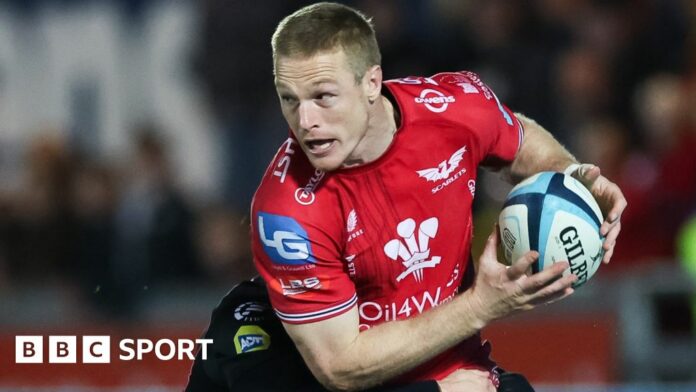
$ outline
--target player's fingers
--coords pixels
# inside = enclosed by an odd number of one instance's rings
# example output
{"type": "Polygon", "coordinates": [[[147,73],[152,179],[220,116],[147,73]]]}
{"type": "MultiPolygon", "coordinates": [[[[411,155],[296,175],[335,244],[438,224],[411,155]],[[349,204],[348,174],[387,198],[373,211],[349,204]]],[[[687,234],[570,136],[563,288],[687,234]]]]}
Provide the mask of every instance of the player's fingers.
{"type": "Polygon", "coordinates": [[[618,220],[615,225],[607,234],[602,247],[603,247],[604,253],[602,260],[603,263],[609,263],[610,259],[613,254],[616,243],[617,238],[621,230],[621,224],[618,220]]]}
{"type": "Polygon", "coordinates": [[[487,239],[484,249],[481,256],[481,260],[493,260],[497,262],[497,249],[499,241],[498,238],[498,225],[496,224],[492,232],[487,239]]]}
{"type": "Polygon", "coordinates": [[[569,269],[569,263],[565,261],[555,263],[551,266],[533,275],[526,279],[521,283],[522,289],[525,294],[532,295],[536,294],[550,287],[553,287],[545,292],[561,289],[560,286],[568,286],[562,278],[560,284],[558,281],[568,267],[569,269]]]}
{"type": "Polygon", "coordinates": [[[612,228],[607,234],[604,240],[603,247],[605,251],[607,251],[615,245],[616,241],[617,238],[621,230],[621,222],[617,221],[615,225],[612,228]]]}
{"type": "Polygon", "coordinates": [[[610,262],[611,258],[613,255],[615,247],[613,246],[607,251],[606,251],[603,257],[602,262],[606,264],[610,262]]]}
{"type": "Polygon", "coordinates": [[[490,377],[487,377],[486,384],[487,385],[486,390],[488,392],[496,392],[497,390],[497,389],[494,385],[492,379],[491,381],[490,377]]]}
{"type": "Polygon", "coordinates": [[[552,294],[535,298],[530,302],[532,305],[536,306],[544,304],[550,304],[561,300],[573,294],[574,290],[571,286],[564,289],[557,291],[552,294]]]}
{"type": "Polygon", "coordinates": [[[508,279],[513,281],[518,279],[527,273],[531,267],[532,264],[537,261],[539,257],[539,253],[535,251],[529,251],[511,265],[506,271],[508,279]]]}
{"type": "Polygon", "coordinates": [[[578,281],[577,275],[572,274],[568,274],[553,281],[548,285],[539,291],[535,294],[536,298],[544,298],[552,296],[559,292],[563,292],[568,289],[573,287],[571,286],[578,281]]]}
{"type": "Polygon", "coordinates": [[[580,181],[586,188],[590,189],[596,180],[600,177],[601,173],[600,169],[596,166],[591,164],[581,164],[578,168],[573,174],[573,177],[580,181]]]}
{"type": "Polygon", "coordinates": [[[612,206],[606,217],[604,222],[602,224],[600,231],[600,235],[606,236],[609,231],[618,223],[623,212],[627,206],[627,202],[625,198],[620,190],[616,185],[612,183],[610,192],[611,194],[612,206]]]}

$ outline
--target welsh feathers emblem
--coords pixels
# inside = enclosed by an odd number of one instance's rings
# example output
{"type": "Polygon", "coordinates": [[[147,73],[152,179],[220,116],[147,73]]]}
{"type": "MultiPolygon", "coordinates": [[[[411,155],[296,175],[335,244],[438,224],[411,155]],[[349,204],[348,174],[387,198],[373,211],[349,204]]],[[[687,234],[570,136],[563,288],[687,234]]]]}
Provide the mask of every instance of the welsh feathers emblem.
{"type": "Polygon", "coordinates": [[[397,233],[399,238],[393,239],[386,243],[384,247],[385,254],[391,259],[395,261],[400,259],[401,263],[405,269],[396,279],[398,283],[410,275],[419,283],[423,280],[423,270],[426,268],[432,268],[440,263],[441,256],[430,256],[429,241],[434,238],[438,230],[439,223],[437,217],[431,217],[417,225],[415,220],[410,218],[404,220],[397,225],[397,233]]]}

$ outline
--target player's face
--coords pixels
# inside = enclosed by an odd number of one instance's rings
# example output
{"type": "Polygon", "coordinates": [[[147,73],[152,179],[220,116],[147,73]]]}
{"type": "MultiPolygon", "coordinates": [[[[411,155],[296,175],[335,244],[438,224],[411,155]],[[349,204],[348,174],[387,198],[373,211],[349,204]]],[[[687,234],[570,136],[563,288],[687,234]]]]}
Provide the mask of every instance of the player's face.
{"type": "Polygon", "coordinates": [[[341,50],[330,52],[323,52],[311,57],[281,57],[277,59],[275,83],[283,114],[303,150],[315,168],[326,171],[336,170],[349,162],[360,162],[358,145],[365,135],[368,126],[369,106],[366,82],[356,83],[354,75],[349,66],[345,53],[341,50]]]}

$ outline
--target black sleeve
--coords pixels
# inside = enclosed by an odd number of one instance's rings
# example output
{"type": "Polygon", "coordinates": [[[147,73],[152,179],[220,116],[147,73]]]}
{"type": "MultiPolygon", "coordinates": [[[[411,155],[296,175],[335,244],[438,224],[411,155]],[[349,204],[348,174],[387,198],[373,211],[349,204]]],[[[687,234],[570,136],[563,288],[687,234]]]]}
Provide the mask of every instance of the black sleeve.
{"type": "Polygon", "coordinates": [[[534,392],[533,388],[526,378],[522,374],[516,373],[504,372],[499,376],[500,384],[498,391],[501,392],[534,392]]]}
{"type": "Polygon", "coordinates": [[[193,364],[185,392],[228,392],[226,386],[215,383],[206,372],[203,366],[204,365],[199,351],[193,364]]]}
{"type": "MultiPolygon", "coordinates": [[[[201,352],[197,353],[185,392],[265,391],[270,392],[292,391],[315,392],[323,392],[327,391],[312,375],[296,348],[272,310],[263,281],[257,278],[237,285],[225,296],[214,311],[205,338],[213,340],[206,359],[201,359],[201,352]]],[[[404,386],[371,388],[369,392],[435,392],[440,391],[435,381],[425,381],[404,386]]]]}

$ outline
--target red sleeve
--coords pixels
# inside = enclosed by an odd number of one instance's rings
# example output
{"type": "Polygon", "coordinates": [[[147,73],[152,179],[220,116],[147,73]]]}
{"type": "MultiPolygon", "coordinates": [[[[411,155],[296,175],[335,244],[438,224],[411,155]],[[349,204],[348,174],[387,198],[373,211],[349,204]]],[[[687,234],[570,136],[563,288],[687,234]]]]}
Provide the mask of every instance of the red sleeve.
{"type": "Polygon", "coordinates": [[[501,103],[493,91],[481,81],[477,74],[469,71],[439,74],[434,77],[442,86],[446,86],[456,99],[458,103],[456,112],[451,113],[454,119],[461,127],[466,128],[473,132],[478,141],[477,152],[479,161],[483,166],[499,167],[511,163],[520,147],[523,139],[524,129],[522,124],[510,109],[501,103]]]}
{"type": "Polygon", "coordinates": [[[304,158],[300,149],[295,145],[296,149],[291,154],[280,152],[265,175],[252,203],[252,248],[255,266],[266,282],[271,302],[278,316],[283,322],[297,324],[314,322],[337,316],[351,309],[357,302],[355,288],[341,259],[342,220],[330,189],[324,185],[324,174],[313,169],[304,158]],[[277,166],[289,165],[285,176],[274,176],[273,172],[283,172],[287,168],[277,166]]]}

